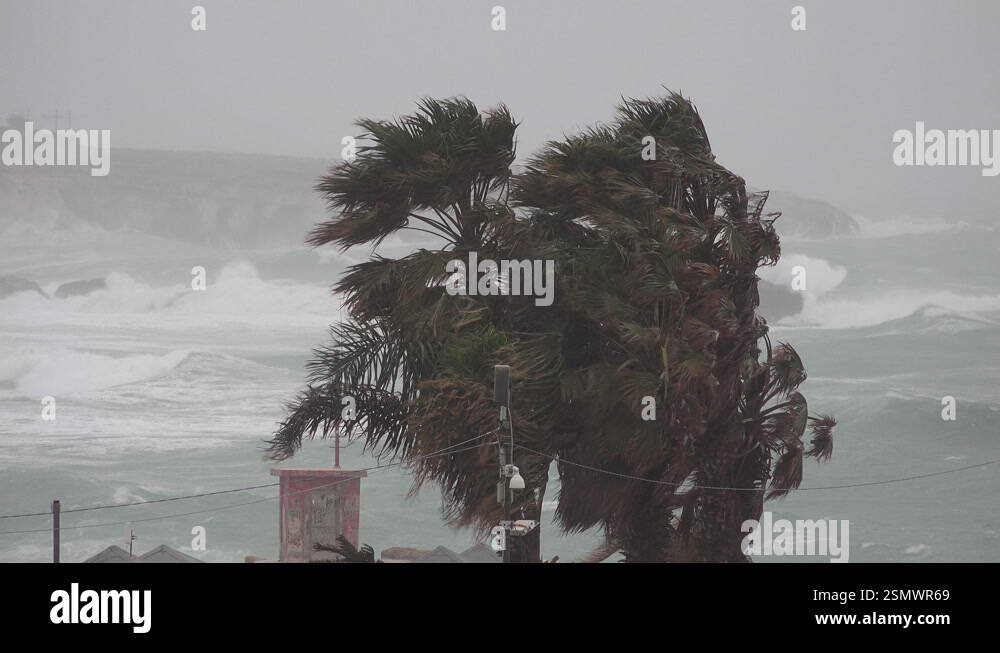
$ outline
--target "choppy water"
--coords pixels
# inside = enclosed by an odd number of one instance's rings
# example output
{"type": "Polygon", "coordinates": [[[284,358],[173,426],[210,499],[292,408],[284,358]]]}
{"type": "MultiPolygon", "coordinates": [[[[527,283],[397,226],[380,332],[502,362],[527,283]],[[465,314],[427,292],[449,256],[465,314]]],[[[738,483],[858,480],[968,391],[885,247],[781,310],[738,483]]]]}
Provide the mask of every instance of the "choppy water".
{"type": "MultiPolygon", "coordinates": [[[[56,497],[65,509],[152,499],[273,482],[260,449],[303,379],[303,364],[341,310],[327,290],[339,267],[304,251],[229,254],[158,245],[156,258],[142,256],[142,238],[85,234],[39,241],[39,234],[6,233],[0,272],[37,280],[50,293],[61,281],[107,276],[109,287],[82,298],[47,299],[36,293],[22,293],[0,300],[0,514],[45,511],[56,497]],[[209,289],[197,293],[189,287],[191,265],[207,266],[209,289]],[[41,421],[41,398],[56,397],[56,421],[41,421]]],[[[784,282],[795,264],[807,267],[807,298],[803,313],[774,328],[772,337],[796,345],[811,376],[803,388],[813,412],[831,412],[840,420],[833,459],[825,465],[807,464],[804,486],[854,484],[925,473],[1000,458],[1000,362],[1000,294],[996,281],[1000,234],[994,229],[939,221],[869,222],[861,236],[822,241],[786,241],[782,266],[762,276],[784,282]],[[941,420],[941,396],[958,399],[958,421],[941,420]]],[[[796,493],[769,509],[786,518],[851,520],[851,561],[1000,561],[1000,469],[999,465],[899,484],[796,493]]],[[[276,496],[273,488],[200,499],[66,515],[63,524],[63,560],[81,560],[112,544],[124,545],[125,525],[99,525],[133,519],[139,553],[162,543],[191,553],[192,527],[206,527],[208,549],[192,553],[210,561],[241,561],[245,555],[277,555],[277,502],[265,501],[225,510],[216,508],[276,496]],[[206,512],[156,521],[137,520],[192,511],[206,512]]],[[[408,500],[409,478],[394,469],[371,474],[363,483],[361,539],[379,549],[396,546],[465,548],[472,536],[443,526],[435,489],[408,500]]],[[[51,553],[50,533],[0,534],[0,561],[46,561],[51,553]]],[[[572,559],[595,547],[599,533],[560,537],[550,524],[544,536],[544,555],[572,559]]],[[[330,443],[314,443],[292,461],[293,466],[331,463],[330,443]]],[[[47,517],[0,519],[0,531],[47,529],[47,517]]],[[[354,447],[344,451],[345,466],[370,466],[375,462],[354,447]]]]}

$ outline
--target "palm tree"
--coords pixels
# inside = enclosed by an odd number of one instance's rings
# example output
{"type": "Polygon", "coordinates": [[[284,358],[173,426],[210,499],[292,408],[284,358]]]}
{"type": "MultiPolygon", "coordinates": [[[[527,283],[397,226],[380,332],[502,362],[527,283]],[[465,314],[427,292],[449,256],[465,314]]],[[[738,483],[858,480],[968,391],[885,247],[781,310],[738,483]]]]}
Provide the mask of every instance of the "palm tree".
{"type": "MultiPolygon", "coordinates": [[[[757,315],[757,266],[775,262],[781,253],[771,217],[762,214],[766,196],[748,197],[742,179],[715,163],[702,122],[691,102],[673,94],[661,99],[623,102],[615,122],[547,145],[520,176],[511,175],[516,124],[505,107],[481,113],[469,100],[423,100],[417,113],[394,121],[359,121],[369,140],[356,159],[333,168],[317,187],[337,215],[311,232],[310,244],[374,245],[401,228],[431,232],[443,246],[394,260],[377,256],[351,268],[334,288],[344,296],[351,319],[332,327],[333,343],[315,352],[308,387],[289,407],[289,415],[270,440],[269,455],[277,460],[291,455],[306,438],[340,429],[380,456],[397,456],[410,463],[417,488],[430,479],[443,487],[446,517],[453,523],[486,529],[502,517],[495,496],[497,453],[492,441],[447,456],[423,457],[495,427],[497,412],[490,391],[492,365],[505,362],[514,369],[515,390],[512,411],[519,447],[515,454],[528,490],[519,494],[515,512],[537,520],[552,460],[557,458],[561,482],[558,520],[567,531],[604,527],[608,551],[621,550],[628,561],[742,560],[740,523],[761,513],[767,481],[775,497],[800,483],[803,455],[829,456],[833,420],[807,417],[805,399],[795,391],[806,375],[791,346],[770,347],[766,325],[757,315]],[[529,296],[450,296],[443,289],[447,261],[473,251],[492,260],[540,259],[555,261],[557,286],[553,305],[537,307],[529,296]],[[347,394],[356,398],[357,419],[343,420],[340,399],[347,394]],[[655,138],[655,161],[640,156],[649,136],[655,138]],[[655,402],[656,420],[641,418],[649,397],[655,402]],[[808,451],[801,439],[810,419],[814,436],[808,451]]],[[[537,530],[523,557],[540,560],[537,530]]]]}
{"type": "MultiPolygon", "coordinates": [[[[498,466],[495,439],[482,439],[475,450],[459,450],[448,456],[422,457],[496,428],[498,412],[491,399],[492,366],[500,362],[527,297],[455,297],[444,291],[446,263],[453,258],[464,260],[470,251],[497,259],[511,247],[501,242],[505,224],[515,219],[507,204],[517,125],[504,105],[482,113],[468,99],[422,100],[417,113],[391,121],[360,120],[369,144],[359,148],[357,159],[336,166],[316,186],[336,216],[314,228],[307,241],[314,246],[337,244],[343,249],[362,244],[372,244],[372,260],[351,267],[334,288],[342,294],[351,318],[332,327],[332,344],[317,350],[309,368],[309,387],[289,405],[289,414],[269,442],[269,457],[280,460],[293,454],[305,437],[326,436],[338,428],[349,438],[363,438],[367,451],[408,461],[415,475],[414,491],[429,479],[443,487],[446,517],[456,525],[493,526],[502,515],[494,497],[498,466]],[[374,254],[374,247],[400,229],[413,229],[433,235],[443,243],[439,249],[423,249],[396,260],[374,254]],[[341,399],[349,395],[356,399],[356,420],[342,420],[341,399]]],[[[545,484],[545,477],[534,480],[519,511],[537,517],[545,484]]],[[[540,447],[526,426],[518,435],[540,447]]]]}
{"type": "Polygon", "coordinates": [[[795,349],[783,344],[772,350],[765,323],[758,315],[757,267],[776,262],[781,253],[772,215],[763,214],[767,194],[748,197],[743,180],[716,162],[701,117],[689,101],[674,93],[662,98],[622,101],[616,122],[546,145],[514,183],[514,201],[531,212],[525,230],[557,243],[558,291],[565,328],[555,337],[510,364],[551,371],[533,382],[562,389],[541,411],[558,415],[548,442],[566,462],[559,465],[561,488],[557,517],[565,529],[577,531],[603,524],[613,551],[619,548],[631,561],[742,561],[747,558],[739,548],[742,521],[761,516],[765,485],[770,481],[769,498],[782,496],[801,482],[803,454],[826,459],[832,451],[832,418],[807,416],[805,399],[795,390],[807,376],[795,349]],[[656,402],[656,420],[640,419],[642,402],[656,402]],[[809,448],[801,440],[810,420],[814,433],[809,448]],[[620,473],[620,477],[596,472],[588,467],[620,473]]]}

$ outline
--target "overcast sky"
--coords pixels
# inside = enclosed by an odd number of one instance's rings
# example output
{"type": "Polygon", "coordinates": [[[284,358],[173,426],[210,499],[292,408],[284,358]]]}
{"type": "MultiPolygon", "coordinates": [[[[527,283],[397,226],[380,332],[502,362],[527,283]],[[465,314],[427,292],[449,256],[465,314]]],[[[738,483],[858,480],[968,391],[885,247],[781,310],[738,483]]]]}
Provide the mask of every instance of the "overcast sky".
{"type": "Polygon", "coordinates": [[[995,0],[761,0],[537,1],[487,0],[424,1],[96,0],[0,0],[0,118],[17,111],[36,116],[72,110],[74,127],[112,129],[112,147],[250,152],[337,158],[342,136],[359,132],[351,123],[360,116],[387,118],[410,111],[418,97],[465,95],[481,106],[505,102],[520,121],[519,156],[522,160],[545,140],[609,118],[620,96],[656,95],[663,86],[682,91],[699,106],[719,161],[753,184],[827,200],[869,216],[894,212],[932,214],[994,213],[1000,206],[1000,177],[982,177],[978,168],[899,168],[892,165],[892,133],[920,121],[941,129],[1000,129],[999,2],[995,0]],[[191,30],[191,8],[197,3],[207,7],[207,32],[191,30]],[[490,10],[499,3],[507,9],[507,31],[492,31],[490,10]],[[807,31],[791,30],[792,6],[806,7],[807,31]]]}

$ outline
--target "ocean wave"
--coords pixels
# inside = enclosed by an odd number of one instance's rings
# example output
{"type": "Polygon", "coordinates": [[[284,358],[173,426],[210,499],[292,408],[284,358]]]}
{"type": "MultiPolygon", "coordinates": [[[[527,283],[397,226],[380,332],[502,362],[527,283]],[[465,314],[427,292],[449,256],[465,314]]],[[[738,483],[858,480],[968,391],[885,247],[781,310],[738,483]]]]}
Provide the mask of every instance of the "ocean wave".
{"type": "Polygon", "coordinates": [[[135,393],[119,393],[114,401],[141,403],[151,398],[197,395],[207,387],[245,393],[250,388],[266,387],[286,378],[296,378],[300,365],[294,370],[222,352],[178,349],[160,353],[132,353],[121,355],[74,350],[64,347],[36,347],[26,351],[0,351],[0,386],[14,397],[33,398],[49,395],[74,395],[135,384],[147,384],[135,393]]]}
{"type": "Polygon", "coordinates": [[[821,296],[835,289],[843,282],[847,275],[847,270],[824,259],[798,254],[789,254],[781,257],[775,265],[761,268],[758,273],[761,279],[786,288],[792,288],[792,283],[798,274],[796,268],[801,268],[805,270],[805,288],[802,292],[806,298],[821,296]]]}
{"type": "Polygon", "coordinates": [[[920,334],[943,335],[990,328],[997,328],[1000,324],[989,320],[983,319],[974,313],[954,311],[942,306],[934,304],[926,304],[903,318],[888,320],[871,328],[876,335],[920,334]]]}
{"type": "Polygon", "coordinates": [[[104,279],[106,287],[83,295],[60,298],[52,296],[63,281],[52,282],[43,286],[49,298],[34,292],[21,292],[0,300],[0,314],[13,318],[34,315],[64,315],[74,313],[119,314],[170,314],[192,316],[279,316],[289,319],[303,315],[329,316],[339,309],[339,304],[323,286],[279,280],[262,280],[253,264],[242,261],[229,264],[216,273],[209,269],[205,290],[192,290],[190,270],[180,269],[177,274],[185,282],[164,286],[150,285],[121,272],[110,273],[104,279]]]}
{"type": "Polygon", "coordinates": [[[119,356],[69,350],[62,348],[51,348],[39,347],[27,351],[9,352],[0,359],[0,385],[10,388],[13,395],[23,397],[64,396],[146,381],[166,374],[178,367],[187,359],[190,353],[185,350],[174,350],[161,355],[151,354],[134,354],[119,356]]]}
{"type": "Polygon", "coordinates": [[[899,216],[876,220],[866,218],[862,216],[854,216],[859,228],[858,236],[865,238],[880,238],[907,235],[930,234],[965,228],[969,225],[963,221],[949,221],[939,217],[899,216]]]}
{"type": "Polygon", "coordinates": [[[823,297],[806,297],[802,313],[782,321],[785,326],[814,326],[837,329],[867,327],[894,322],[894,326],[901,331],[913,331],[918,329],[926,332],[937,330],[941,333],[951,333],[972,328],[985,328],[994,326],[991,321],[982,319],[978,314],[1000,311],[1000,295],[968,295],[947,291],[922,292],[916,291],[898,291],[865,298],[823,297]]]}

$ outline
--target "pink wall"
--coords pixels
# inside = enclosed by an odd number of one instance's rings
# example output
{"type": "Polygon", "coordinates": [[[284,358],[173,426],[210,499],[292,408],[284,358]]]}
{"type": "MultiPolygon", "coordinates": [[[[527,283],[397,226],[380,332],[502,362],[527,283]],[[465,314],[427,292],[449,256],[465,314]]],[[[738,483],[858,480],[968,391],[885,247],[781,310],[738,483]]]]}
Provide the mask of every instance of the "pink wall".
{"type": "Polygon", "coordinates": [[[360,482],[367,472],[336,469],[272,469],[271,474],[279,477],[279,494],[280,498],[279,519],[280,556],[281,562],[303,562],[334,558],[332,553],[313,551],[313,543],[336,545],[337,535],[344,535],[355,547],[359,545],[360,497],[360,482]]]}

